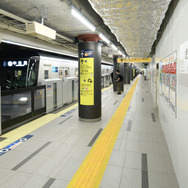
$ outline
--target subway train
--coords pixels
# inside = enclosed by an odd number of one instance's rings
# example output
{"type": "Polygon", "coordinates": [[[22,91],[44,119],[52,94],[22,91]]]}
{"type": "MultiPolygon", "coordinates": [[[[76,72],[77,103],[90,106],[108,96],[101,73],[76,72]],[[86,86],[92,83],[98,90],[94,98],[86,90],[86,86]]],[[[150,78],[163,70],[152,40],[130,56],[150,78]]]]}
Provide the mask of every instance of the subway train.
{"type": "MultiPolygon", "coordinates": [[[[43,113],[48,113],[60,108],[77,100],[78,100],[78,59],[72,57],[53,55],[41,52],[33,53],[19,52],[12,55],[8,55],[1,58],[0,76],[2,95],[1,99],[2,117],[2,123],[4,130],[10,127],[14,124],[27,119],[43,113]]],[[[113,70],[113,66],[109,65],[101,64],[101,87],[106,87],[111,84],[111,80],[110,75],[113,70]]]]}

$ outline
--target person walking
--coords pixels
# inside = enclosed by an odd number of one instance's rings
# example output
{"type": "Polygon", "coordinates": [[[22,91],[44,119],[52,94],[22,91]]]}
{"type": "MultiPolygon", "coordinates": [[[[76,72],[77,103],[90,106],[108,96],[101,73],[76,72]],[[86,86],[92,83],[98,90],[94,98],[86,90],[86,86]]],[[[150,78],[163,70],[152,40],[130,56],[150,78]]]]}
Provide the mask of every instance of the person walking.
{"type": "Polygon", "coordinates": [[[117,94],[121,94],[121,85],[123,80],[123,76],[121,74],[120,76],[119,70],[116,70],[117,78],[116,80],[118,92],[117,94]]]}

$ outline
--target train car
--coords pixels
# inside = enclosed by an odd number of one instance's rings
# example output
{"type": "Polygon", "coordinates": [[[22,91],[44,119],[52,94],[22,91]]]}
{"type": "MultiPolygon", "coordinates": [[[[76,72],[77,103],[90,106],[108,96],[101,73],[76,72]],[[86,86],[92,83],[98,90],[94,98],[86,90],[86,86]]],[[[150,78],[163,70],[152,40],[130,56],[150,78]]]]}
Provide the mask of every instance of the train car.
{"type": "MultiPolygon", "coordinates": [[[[8,54],[1,58],[0,71],[0,77],[2,92],[1,102],[2,114],[2,121],[3,129],[6,129],[10,127],[14,124],[19,122],[44,113],[48,113],[53,111],[77,100],[78,100],[78,58],[60,56],[58,55],[53,55],[41,52],[31,52],[27,53],[20,51],[12,55],[8,54]]],[[[101,70],[101,83],[103,88],[111,84],[110,75],[112,71],[112,66],[108,65],[102,65],[101,70]]]]}

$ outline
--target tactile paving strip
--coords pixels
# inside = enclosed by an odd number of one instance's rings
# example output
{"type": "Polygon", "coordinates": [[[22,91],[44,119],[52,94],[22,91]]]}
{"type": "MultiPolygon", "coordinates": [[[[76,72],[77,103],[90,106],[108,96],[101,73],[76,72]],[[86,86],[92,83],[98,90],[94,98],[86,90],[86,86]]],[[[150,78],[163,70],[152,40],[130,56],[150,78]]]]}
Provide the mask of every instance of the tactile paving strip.
{"type": "Polygon", "coordinates": [[[107,125],[95,143],[83,162],[72,179],[67,187],[68,188],[78,187],[85,188],[92,188],[99,187],[101,181],[107,165],[112,151],[114,146],[120,130],[127,111],[133,95],[137,84],[139,79],[137,79],[127,94],[107,125]]]}

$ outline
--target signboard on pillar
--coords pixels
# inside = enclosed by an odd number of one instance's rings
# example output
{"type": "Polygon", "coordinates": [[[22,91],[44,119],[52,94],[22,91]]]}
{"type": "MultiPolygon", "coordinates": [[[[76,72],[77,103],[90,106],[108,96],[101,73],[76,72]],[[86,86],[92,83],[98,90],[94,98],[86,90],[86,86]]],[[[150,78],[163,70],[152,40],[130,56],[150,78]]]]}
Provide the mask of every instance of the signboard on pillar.
{"type": "Polygon", "coordinates": [[[80,104],[83,105],[94,105],[94,65],[93,50],[82,50],[80,56],[83,58],[80,58],[80,104]]]}

